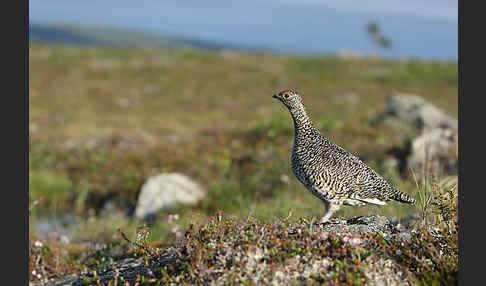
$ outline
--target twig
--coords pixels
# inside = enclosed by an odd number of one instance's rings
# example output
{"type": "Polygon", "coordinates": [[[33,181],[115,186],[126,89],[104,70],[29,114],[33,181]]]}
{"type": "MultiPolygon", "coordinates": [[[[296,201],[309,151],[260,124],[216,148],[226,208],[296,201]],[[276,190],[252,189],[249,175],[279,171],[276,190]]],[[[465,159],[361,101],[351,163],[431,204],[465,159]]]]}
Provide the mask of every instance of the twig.
{"type": "Polygon", "coordinates": [[[290,209],[288,216],[284,219],[288,221],[292,214],[292,212],[290,209]]]}
{"type": "Polygon", "coordinates": [[[157,256],[157,254],[155,253],[150,249],[146,246],[141,244],[139,244],[128,239],[124,232],[123,232],[121,228],[119,228],[119,231],[122,237],[129,243],[139,248],[143,249],[149,253],[150,253],[151,256],[157,256]]]}

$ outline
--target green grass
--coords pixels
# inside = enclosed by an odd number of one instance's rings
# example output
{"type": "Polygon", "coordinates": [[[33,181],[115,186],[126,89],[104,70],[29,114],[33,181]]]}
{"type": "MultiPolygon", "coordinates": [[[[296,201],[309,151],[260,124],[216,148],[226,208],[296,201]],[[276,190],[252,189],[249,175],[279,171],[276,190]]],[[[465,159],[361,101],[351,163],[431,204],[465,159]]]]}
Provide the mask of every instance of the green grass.
{"type": "Polygon", "coordinates": [[[69,179],[65,173],[58,174],[53,171],[31,170],[29,174],[29,201],[31,204],[37,201],[42,202],[45,197],[48,201],[48,205],[49,209],[55,212],[58,211],[67,211],[68,209],[69,199],[73,197],[74,188],[73,184],[69,179]]]}
{"type": "MultiPolygon", "coordinates": [[[[457,117],[457,63],[377,60],[373,59],[348,60],[329,57],[307,57],[273,56],[269,54],[236,54],[228,58],[216,52],[192,51],[90,49],[36,46],[29,49],[29,104],[30,142],[29,159],[30,202],[43,198],[34,208],[32,215],[73,210],[84,220],[91,216],[91,224],[83,224],[78,233],[80,241],[97,235],[109,238],[119,225],[134,230],[137,224],[125,218],[115,222],[96,216],[105,198],[119,196],[134,206],[141,186],[147,177],[162,172],[182,172],[192,177],[208,190],[208,197],[194,207],[179,206],[171,210],[163,211],[153,227],[157,233],[157,240],[169,243],[174,238],[164,220],[169,213],[179,213],[181,225],[189,225],[190,221],[200,221],[219,210],[240,217],[254,216],[265,221],[292,213],[291,220],[321,216],[323,211],[321,204],[297,182],[290,169],[289,158],[293,133],[292,122],[287,110],[270,95],[285,88],[295,88],[301,93],[315,125],[333,141],[362,158],[399,189],[417,198],[417,190],[412,178],[403,178],[386,168],[383,163],[388,149],[414,134],[410,131],[371,126],[370,120],[384,108],[386,97],[393,91],[417,93],[452,115],[457,117]],[[359,102],[348,105],[341,96],[350,93],[358,94],[359,102]],[[91,148],[81,143],[95,138],[102,138],[102,146],[91,148]]],[[[376,213],[401,218],[420,211],[419,207],[392,203],[385,207],[343,207],[336,216],[352,216],[376,213]]]]}

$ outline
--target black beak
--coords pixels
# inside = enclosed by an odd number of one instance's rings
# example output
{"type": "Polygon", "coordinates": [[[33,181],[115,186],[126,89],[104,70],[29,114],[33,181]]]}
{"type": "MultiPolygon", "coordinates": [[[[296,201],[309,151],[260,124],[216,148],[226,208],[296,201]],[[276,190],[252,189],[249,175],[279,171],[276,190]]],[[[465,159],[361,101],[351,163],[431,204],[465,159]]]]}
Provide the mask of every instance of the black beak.
{"type": "Polygon", "coordinates": [[[278,98],[277,94],[272,95],[273,98],[277,98],[278,100],[278,98]]]}

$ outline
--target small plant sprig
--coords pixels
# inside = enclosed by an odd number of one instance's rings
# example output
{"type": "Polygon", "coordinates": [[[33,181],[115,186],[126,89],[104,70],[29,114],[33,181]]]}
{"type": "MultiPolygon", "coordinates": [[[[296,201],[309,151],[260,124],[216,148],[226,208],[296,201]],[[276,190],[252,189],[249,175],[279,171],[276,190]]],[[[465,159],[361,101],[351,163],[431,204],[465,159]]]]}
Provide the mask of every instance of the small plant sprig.
{"type": "Polygon", "coordinates": [[[151,247],[149,241],[149,237],[150,233],[147,226],[145,224],[137,229],[137,235],[135,243],[128,238],[121,228],[118,229],[121,236],[130,244],[134,246],[135,255],[143,257],[145,263],[147,266],[149,262],[155,258],[160,256],[160,249],[157,248],[155,249],[151,247]]]}
{"type": "Polygon", "coordinates": [[[433,197],[432,193],[429,186],[427,173],[426,175],[426,172],[423,177],[422,183],[421,185],[419,184],[417,179],[413,170],[411,169],[412,174],[418,191],[419,199],[418,201],[421,209],[423,226],[427,226],[427,219],[429,212],[430,207],[433,197]]]}
{"type": "Polygon", "coordinates": [[[458,217],[458,203],[457,199],[458,193],[457,177],[453,176],[450,176],[443,179],[437,184],[436,183],[437,190],[434,197],[433,204],[435,208],[435,212],[437,215],[438,221],[445,224],[449,233],[457,229],[458,217]],[[454,225],[457,228],[453,228],[454,225]]]}
{"type": "Polygon", "coordinates": [[[450,232],[451,228],[450,223],[455,220],[457,225],[457,212],[458,208],[457,203],[457,176],[450,176],[439,180],[434,174],[430,174],[428,168],[428,161],[424,158],[422,180],[420,185],[412,168],[410,169],[417,188],[419,197],[418,201],[421,209],[423,226],[427,226],[429,224],[428,219],[432,213],[434,215],[435,223],[444,222],[446,223],[450,232]]]}

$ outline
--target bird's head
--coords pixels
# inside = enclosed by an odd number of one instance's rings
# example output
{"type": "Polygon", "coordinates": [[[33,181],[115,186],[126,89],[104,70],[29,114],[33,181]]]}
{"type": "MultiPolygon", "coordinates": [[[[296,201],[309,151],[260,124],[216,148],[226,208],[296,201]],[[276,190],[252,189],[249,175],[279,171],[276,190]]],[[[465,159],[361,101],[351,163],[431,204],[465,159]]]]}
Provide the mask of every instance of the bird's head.
{"type": "Polygon", "coordinates": [[[299,107],[302,103],[302,99],[298,93],[294,90],[290,89],[287,89],[273,95],[272,97],[277,99],[281,101],[286,107],[290,109],[299,107]]]}

